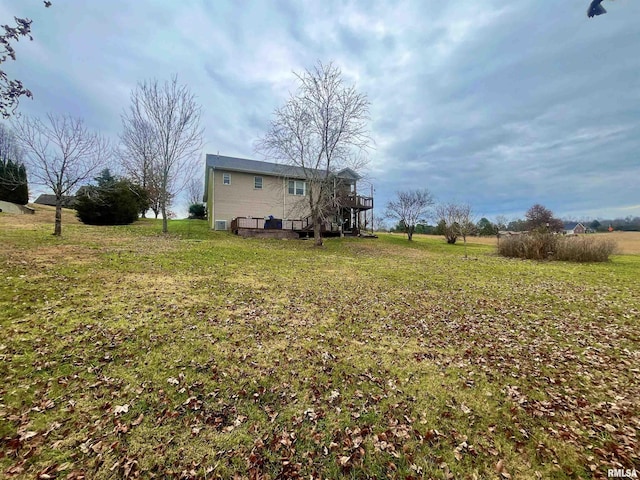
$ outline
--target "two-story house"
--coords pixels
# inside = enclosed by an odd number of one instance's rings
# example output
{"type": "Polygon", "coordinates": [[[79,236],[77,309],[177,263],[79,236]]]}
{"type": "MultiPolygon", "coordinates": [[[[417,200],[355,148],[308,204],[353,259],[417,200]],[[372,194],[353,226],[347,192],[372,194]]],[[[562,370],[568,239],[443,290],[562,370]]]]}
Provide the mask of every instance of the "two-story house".
{"type": "MultiPolygon", "coordinates": [[[[234,230],[236,234],[240,228],[251,229],[264,229],[266,223],[268,228],[279,228],[300,232],[312,230],[308,198],[309,182],[302,168],[286,165],[218,155],[206,154],[205,197],[210,227],[217,230],[234,230]],[[282,220],[281,222],[265,222],[270,218],[282,220]]],[[[349,168],[341,170],[331,177],[333,199],[325,216],[327,220],[324,230],[327,234],[331,232],[359,233],[363,220],[362,213],[373,208],[373,198],[357,195],[357,183],[361,177],[349,168]]]]}

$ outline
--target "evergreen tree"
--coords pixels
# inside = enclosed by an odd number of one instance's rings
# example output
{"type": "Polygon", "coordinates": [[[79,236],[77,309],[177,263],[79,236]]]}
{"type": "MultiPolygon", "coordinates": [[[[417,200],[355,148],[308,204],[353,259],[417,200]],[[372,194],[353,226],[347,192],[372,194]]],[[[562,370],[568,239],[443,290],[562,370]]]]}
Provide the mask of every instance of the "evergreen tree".
{"type": "Polygon", "coordinates": [[[23,205],[28,203],[28,193],[27,174],[26,169],[22,162],[22,152],[18,146],[15,138],[12,132],[3,125],[0,124],[0,200],[6,201],[23,205]]]}
{"type": "Polygon", "coordinates": [[[143,197],[143,189],[126,179],[120,179],[112,176],[109,170],[105,168],[95,180],[97,185],[82,186],[77,193],[76,206],[77,216],[84,224],[101,225],[120,225],[129,224],[137,220],[142,201],[146,201],[143,197]]]}
{"type": "Polygon", "coordinates": [[[190,205],[189,210],[189,218],[192,219],[206,219],[206,207],[204,204],[200,203],[195,203],[190,205]]]}

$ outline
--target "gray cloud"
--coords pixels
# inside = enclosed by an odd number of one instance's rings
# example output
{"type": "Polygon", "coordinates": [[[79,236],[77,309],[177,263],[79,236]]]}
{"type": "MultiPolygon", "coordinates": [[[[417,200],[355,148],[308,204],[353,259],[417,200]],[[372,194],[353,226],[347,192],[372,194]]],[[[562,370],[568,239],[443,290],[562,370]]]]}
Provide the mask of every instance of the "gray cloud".
{"type": "Polygon", "coordinates": [[[639,3],[628,1],[615,2],[601,18],[589,19],[581,2],[524,1],[384,2],[215,1],[196,0],[175,2],[113,0],[109,2],[59,1],[46,10],[40,2],[0,0],[0,13],[7,23],[14,15],[33,18],[34,41],[18,44],[18,61],[5,64],[9,75],[21,78],[34,94],[34,101],[22,100],[21,111],[28,114],[67,113],[84,117],[87,123],[115,139],[120,127],[120,116],[136,83],[149,78],[166,79],[177,73],[181,81],[189,84],[203,106],[208,152],[256,158],[252,145],[266,129],[272,113],[295,87],[294,72],[332,59],[371,101],[371,126],[376,145],[370,156],[370,172],[376,185],[376,202],[381,208],[397,189],[427,187],[441,200],[470,201],[480,215],[521,215],[534,203],[543,203],[561,216],[640,215],[638,180],[640,176],[640,110],[639,3]]]}

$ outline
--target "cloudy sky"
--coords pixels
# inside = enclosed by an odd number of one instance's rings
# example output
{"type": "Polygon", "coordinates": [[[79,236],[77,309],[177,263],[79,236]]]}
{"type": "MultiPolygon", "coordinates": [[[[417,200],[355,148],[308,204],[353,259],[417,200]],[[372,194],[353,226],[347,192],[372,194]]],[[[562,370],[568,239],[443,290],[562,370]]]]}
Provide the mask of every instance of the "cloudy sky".
{"type": "Polygon", "coordinates": [[[136,83],[146,79],[168,80],[173,74],[190,86],[203,108],[206,147],[203,152],[257,159],[254,142],[265,133],[273,112],[295,88],[294,73],[330,60],[342,69],[345,80],[367,95],[371,103],[371,133],[376,145],[370,153],[369,175],[374,181],[378,211],[399,189],[428,188],[439,201],[470,202],[478,216],[520,218],[531,205],[539,202],[565,218],[640,216],[640,2],[636,0],[603,0],[608,13],[589,20],[585,13],[590,0],[470,0],[362,1],[334,0],[311,1],[135,0],[54,0],[51,9],[38,0],[0,0],[0,22],[9,24],[14,16],[33,18],[33,42],[22,41],[16,46],[18,60],[2,65],[12,78],[20,78],[35,96],[21,101],[20,111],[26,114],[67,113],[84,118],[87,124],[115,140],[120,129],[120,116],[136,83]]]}

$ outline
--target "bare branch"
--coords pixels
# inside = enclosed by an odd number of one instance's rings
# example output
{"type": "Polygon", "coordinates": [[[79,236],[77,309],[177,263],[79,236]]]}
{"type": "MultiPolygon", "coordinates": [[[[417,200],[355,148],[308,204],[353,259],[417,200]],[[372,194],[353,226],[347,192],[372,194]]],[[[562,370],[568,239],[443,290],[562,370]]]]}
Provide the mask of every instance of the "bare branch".
{"type": "Polygon", "coordinates": [[[188,202],[189,206],[196,204],[202,204],[203,202],[204,189],[203,184],[201,180],[194,177],[189,179],[186,187],[188,198],[188,202]]]}
{"type": "Polygon", "coordinates": [[[321,245],[321,225],[327,215],[335,211],[335,180],[337,172],[348,167],[356,172],[366,164],[366,154],[372,143],[368,130],[369,102],[366,96],[357,92],[354,86],[343,86],[341,70],[331,63],[327,65],[320,63],[314,68],[295,75],[298,80],[298,91],[289,98],[285,105],[276,110],[268,132],[256,145],[256,149],[268,158],[302,169],[308,185],[306,199],[313,219],[315,243],[321,245]]]}
{"type": "Polygon", "coordinates": [[[15,119],[13,124],[16,137],[25,154],[26,161],[32,180],[35,179],[35,183],[51,188],[56,197],[56,216],[54,234],[61,235],[61,210],[64,196],[70,194],[80,183],[93,175],[98,169],[107,167],[110,159],[111,149],[108,141],[98,134],[88,130],[81,119],[68,116],[58,116],[49,114],[44,122],[34,117],[26,117],[15,119]]]}
{"type": "Polygon", "coordinates": [[[186,86],[179,84],[175,75],[170,81],[160,84],[155,80],[139,83],[131,95],[131,104],[128,111],[122,114],[123,131],[120,136],[121,143],[120,156],[125,170],[145,188],[163,216],[163,233],[168,231],[168,209],[173,198],[182,190],[197,168],[198,157],[202,146],[203,131],[200,127],[201,108],[196,104],[194,96],[186,86]]]}
{"type": "Polygon", "coordinates": [[[473,211],[470,205],[465,203],[460,204],[451,202],[441,204],[436,207],[436,215],[444,232],[443,232],[448,244],[455,244],[458,237],[462,237],[465,244],[465,258],[466,256],[466,237],[474,233],[476,229],[473,211]]]}
{"type": "Polygon", "coordinates": [[[396,199],[388,202],[386,206],[385,217],[395,219],[403,224],[409,241],[411,241],[416,225],[426,220],[434,203],[434,199],[431,193],[425,189],[417,190],[400,191],[396,192],[396,199]]]}

